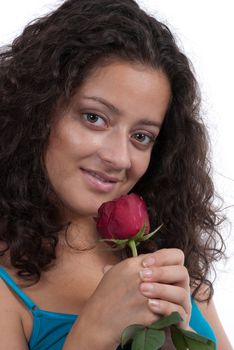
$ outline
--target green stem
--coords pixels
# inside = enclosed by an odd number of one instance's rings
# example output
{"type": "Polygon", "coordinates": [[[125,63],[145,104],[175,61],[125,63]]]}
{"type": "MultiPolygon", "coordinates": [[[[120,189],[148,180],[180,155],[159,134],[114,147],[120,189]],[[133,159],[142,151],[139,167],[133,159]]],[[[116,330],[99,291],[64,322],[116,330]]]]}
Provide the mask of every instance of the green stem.
{"type": "Polygon", "coordinates": [[[132,252],[133,257],[139,256],[138,255],[136,247],[136,244],[134,240],[129,240],[128,245],[130,248],[132,252]]]}

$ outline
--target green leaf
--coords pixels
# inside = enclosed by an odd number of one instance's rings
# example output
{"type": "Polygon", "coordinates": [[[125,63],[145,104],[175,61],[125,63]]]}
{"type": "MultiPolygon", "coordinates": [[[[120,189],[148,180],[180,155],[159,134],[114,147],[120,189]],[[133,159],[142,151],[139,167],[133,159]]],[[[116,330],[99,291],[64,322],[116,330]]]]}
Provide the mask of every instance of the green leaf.
{"type": "Polygon", "coordinates": [[[143,236],[141,239],[141,241],[145,241],[149,239],[151,237],[158,231],[160,230],[163,225],[162,223],[157,229],[148,234],[143,236]]]}
{"type": "Polygon", "coordinates": [[[207,343],[205,344],[195,340],[194,339],[186,338],[186,340],[188,347],[189,350],[215,350],[216,348],[215,344],[214,343],[210,344],[207,343]]]}
{"type": "Polygon", "coordinates": [[[163,345],[165,341],[165,333],[164,331],[156,330],[147,329],[139,331],[138,331],[135,335],[133,339],[131,350],[156,350],[160,349],[163,345]]]}
{"type": "Polygon", "coordinates": [[[194,332],[178,328],[181,333],[183,334],[186,341],[188,345],[189,349],[194,350],[215,350],[216,346],[214,342],[211,340],[194,332]]]}
{"type": "Polygon", "coordinates": [[[133,237],[131,238],[134,239],[136,241],[142,240],[141,239],[144,235],[146,227],[146,224],[144,224],[140,231],[133,237]]]}
{"type": "Polygon", "coordinates": [[[137,324],[135,324],[128,326],[123,332],[121,338],[121,346],[123,347],[129,340],[133,338],[134,335],[137,331],[145,329],[145,326],[137,324]]]}
{"type": "Polygon", "coordinates": [[[169,316],[165,316],[160,318],[160,319],[149,326],[150,329],[155,329],[157,330],[177,324],[183,320],[178,312],[172,312],[169,316]]]}
{"type": "Polygon", "coordinates": [[[213,341],[211,341],[211,340],[194,332],[183,329],[178,327],[179,330],[187,337],[191,339],[196,340],[202,343],[206,344],[213,341]]]}
{"type": "Polygon", "coordinates": [[[176,349],[183,350],[187,350],[187,343],[185,341],[183,334],[181,332],[175,331],[175,327],[171,327],[171,335],[172,341],[176,348],[176,349]]]}
{"type": "Polygon", "coordinates": [[[110,242],[114,243],[118,245],[125,245],[128,241],[128,239],[121,240],[117,239],[101,239],[98,241],[103,242],[110,242]]]}
{"type": "Polygon", "coordinates": [[[182,339],[183,337],[183,341],[186,346],[186,348],[184,349],[194,350],[214,350],[216,349],[216,345],[209,339],[198,334],[194,332],[185,330],[180,328],[174,325],[171,329],[172,339],[175,346],[179,349],[180,349],[184,350],[181,344],[182,344],[182,339]]]}

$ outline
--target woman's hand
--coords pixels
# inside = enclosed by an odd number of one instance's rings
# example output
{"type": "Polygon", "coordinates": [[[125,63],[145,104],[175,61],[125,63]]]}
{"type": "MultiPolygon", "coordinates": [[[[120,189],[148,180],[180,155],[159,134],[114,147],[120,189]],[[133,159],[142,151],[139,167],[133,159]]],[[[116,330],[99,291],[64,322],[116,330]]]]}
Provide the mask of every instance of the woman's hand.
{"type": "Polygon", "coordinates": [[[124,260],[109,268],[105,269],[103,277],[96,289],[85,305],[79,317],[79,323],[80,329],[89,331],[97,337],[99,342],[99,338],[109,342],[106,346],[107,349],[115,349],[121,341],[121,337],[124,329],[130,325],[135,324],[149,325],[159,319],[159,315],[151,310],[148,306],[148,297],[144,296],[140,290],[140,286],[141,280],[139,272],[142,268],[143,259],[148,255],[144,255],[136,257],[132,257],[124,260]]]}
{"type": "Polygon", "coordinates": [[[189,322],[191,309],[190,298],[189,278],[188,273],[184,265],[184,257],[182,251],[175,249],[163,249],[154,253],[128,258],[113,266],[107,266],[104,270],[104,275],[92,296],[88,300],[79,317],[81,329],[86,329],[97,335],[100,339],[100,343],[104,339],[109,343],[105,345],[107,349],[115,349],[121,341],[121,336],[125,328],[133,324],[141,324],[147,326],[158,320],[163,315],[168,315],[173,311],[178,311],[183,319],[181,326],[186,329],[189,322]],[[150,269],[153,275],[144,277],[144,272],[150,269]],[[147,291],[144,287],[151,285],[152,290],[147,291]],[[157,305],[153,304],[156,300],[157,305]]]}
{"type": "Polygon", "coordinates": [[[152,254],[148,254],[142,261],[142,268],[139,273],[141,279],[140,288],[141,293],[148,298],[148,308],[157,315],[168,315],[172,312],[177,310],[183,319],[180,325],[183,329],[188,329],[191,313],[190,287],[188,271],[184,266],[184,255],[181,250],[172,248],[170,249],[162,249],[152,254]]]}

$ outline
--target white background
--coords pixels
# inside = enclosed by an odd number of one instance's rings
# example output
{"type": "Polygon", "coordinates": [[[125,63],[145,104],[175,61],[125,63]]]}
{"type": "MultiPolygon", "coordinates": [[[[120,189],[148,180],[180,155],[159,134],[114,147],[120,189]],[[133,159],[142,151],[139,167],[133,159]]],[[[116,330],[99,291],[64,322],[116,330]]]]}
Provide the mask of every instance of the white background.
{"type": "MultiPolygon", "coordinates": [[[[234,159],[233,155],[234,149],[234,115],[233,111],[234,89],[233,85],[234,77],[234,43],[233,0],[198,0],[194,1],[180,0],[138,0],[146,10],[165,22],[176,36],[180,46],[191,59],[201,88],[203,99],[203,113],[210,133],[214,168],[213,176],[217,191],[221,194],[224,200],[224,210],[230,221],[223,228],[223,233],[227,247],[227,254],[230,258],[224,263],[220,263],[216,266],[217,272],[217,278],[215,284],[215,302],[222,322],[232,344],[234,344],[234,334],[233,330],[234,316],[234,233],[233,225],[234,221],[234,159]]],[[[48,12],[63,1],[47,0],[1,0],[0,9],[0,46],[10,43],[21,31],[27,22],[40,15],[48,12]]]]}

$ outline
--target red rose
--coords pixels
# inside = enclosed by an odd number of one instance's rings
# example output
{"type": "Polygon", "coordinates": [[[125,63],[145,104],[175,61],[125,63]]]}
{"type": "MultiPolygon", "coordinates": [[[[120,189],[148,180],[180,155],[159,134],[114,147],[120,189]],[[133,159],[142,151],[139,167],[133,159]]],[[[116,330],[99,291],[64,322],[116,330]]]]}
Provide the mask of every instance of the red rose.
{"type": "Polygon", "coordinates": [[[134,193],[123,196],[115,200],[108,202],[102,204],[98,210],[98,216],[96,220],[97,230],[101,237],[105,239],[118,239],[122,240],[132,238],[146,225],[144,232],[144,235],[148,234],[150,229],[149,219],[145,203],[143,199],[134,193]]]}
{"type": "MultiPolygon", "coordinates": [[[[133,193],[132,194],[123,196],[115,200],[108,202],[102,204],[98,210],[98,216],[96,219],[97,230],[102,238],[100,241],[106,241],[110,243],[118,248],[122,249],[128,245],[131,250],[133,256],[137,256],[137,245],[153,236],[162,226],[161,224],[154,232],[149,233],[150,225],[145,203],[143,199],[137,195],[133,193]]],[[[189,331],[181,330],[177,325],[182,319],[178,312],[173,312],[171,315],[162,317],[151,325],[146,327],[143,325],[131,325],[123,331],[121,344],[122,348],[131,339],[132,343],[131,349],[140,349],[144,350],[151,349],[161,349],[165,342],[165,332],[166,328],[170,327],[171,332],[176,340],[176,345],[175,349],[181,349],[181,345],[190,344],[195,349],[200,349],[201,345],[205,349],[215,349],[215,345],[210,340],[189,331]]]]}

